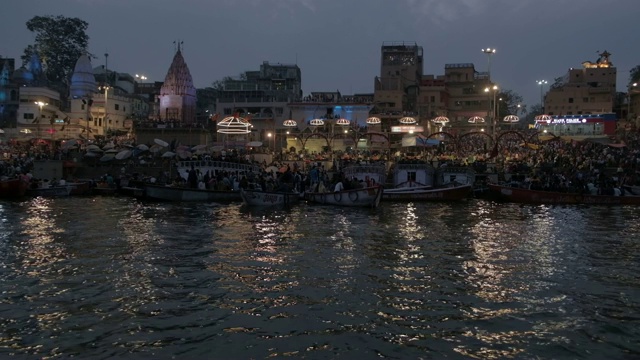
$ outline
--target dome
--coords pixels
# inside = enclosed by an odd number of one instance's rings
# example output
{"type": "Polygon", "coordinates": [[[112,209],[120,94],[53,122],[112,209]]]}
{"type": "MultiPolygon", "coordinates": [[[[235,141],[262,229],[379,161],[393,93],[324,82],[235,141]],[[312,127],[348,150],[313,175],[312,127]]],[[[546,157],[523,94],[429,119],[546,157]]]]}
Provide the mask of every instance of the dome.
{"type": "Polygon", "coordinates": [[[25,67],[21,67],[13,72],[13,80],[17,83],[21,85],[30,84],[33,82],[33,76],[25,67]]]}
{"type": "Polygon", "coordinates": [[[180,50],[178,50],[174,57],[163,84],[161,88],[160,95],[172,95],[189,96],[196,97],[196,90],[193,84],[192,77],[180,50]]]}
{"type": "Polygon", "coordinates": [[[71,98],[81,98],[90,96],[97,91],[97,87],[95,77],[93,73],[91,62],[87,55],[82,55],[77,61],[71,79],[70,92],[71,98]]]}

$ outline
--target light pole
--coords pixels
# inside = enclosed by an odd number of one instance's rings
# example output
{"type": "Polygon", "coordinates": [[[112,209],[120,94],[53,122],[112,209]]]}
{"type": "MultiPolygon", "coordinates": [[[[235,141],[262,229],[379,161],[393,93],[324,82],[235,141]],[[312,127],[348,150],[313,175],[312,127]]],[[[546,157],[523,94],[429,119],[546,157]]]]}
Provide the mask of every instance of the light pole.
{"type": "Polygon", "coordinates": [[[106,131],[103,129],[107,128],[108,108],[108,92],[111,87],[107,85],[100,86],[100,90],[104,90],[104,116],[102,125],[103,133],[100,135],[106,135],[106,131]]]}
{"type": "Polygon", "coordinates": [[[145,81],[146,79],[147,81],[147,77],[143,75],[135,74],[135,78],[141,82],[141,83],[145,81]]]}
{"type": "Polygon", "coordinates": [[[631,83],[633,84],[629,84],[628,91],[628,101],[627,118],[629,122],[631,119],[631,111],[630,113],[631,107],[631,95],[633,88],[637,87],[638,85],[638,83],[631,83]]]}
{"type": "Polygon", "coordinates": [[[543,89],[544,85],[548,83],[546,80],[538,80],[536,81],[540,88],[540,94],[541,110],[543,114],[545,113],[544,108],[544,102],[543,89]]]}
{"type": "Polygon", "coordinates": [[[480,50],[487,55],[488,59],[488,66],[487,71],[489,82],[491,78],[490,74],[491,68],[491,57],[494,53],[495,55],[496,49],[494,48],[485,48],[480,50]]]}
{"type": "Polygon", "coordinates": [[[40,122],[42,118],[42,109],[43,107],[48,105],[49,104],[41,101],[35,101],[37,102],[33,102],[38,106],[39,106],[39,113],[37,125],[37,136],[39,140],[40,138],[40,122]]]}
{"type": "MultiPolygon", "coordinates": [[[[493,105],[491,106],[490,107],[492,110],[491,118],[492,134],[495,138],[496,128],[496,122],[497,108],[496,95],[499,89],[497,85],[492,85],[494,86],[485,88],[485,92],[489,94],[491,92],[493,92],[493,105]]],[[[491,95],[490,98],[491,100],[491,95]]],[[[490,104],[491,105],[491,101],[490,104]]]]}

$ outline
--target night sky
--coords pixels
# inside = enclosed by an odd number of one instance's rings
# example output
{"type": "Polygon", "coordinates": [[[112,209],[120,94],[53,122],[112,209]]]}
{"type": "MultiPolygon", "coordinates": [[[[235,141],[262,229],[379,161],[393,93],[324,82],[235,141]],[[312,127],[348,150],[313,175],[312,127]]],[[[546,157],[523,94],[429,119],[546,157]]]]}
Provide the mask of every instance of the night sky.
{"type": "Polygon", "coordinates": [[[93,66],[104,65],[104,53],[109,53],[108,67],[117,71],[145,75],[151,81],[164,79],[175,50],[174,40],[182,41],[184,55],[197,88],[205,87],[226,76],[237,76],[246,70],[257,70],[262,62],[289,64],[297,63],[302,71],[304,95],[314,91],[339,91],[344,94],[373,93],[374,77],[380,74],[380,48],[383,42],[396,41],[415,42],[424,49],[424,73],[442,75],[446,63],[474,63],[477,71],[487,71],[487,57],[480,49],[489,47],[498,49],[491,61],[491,77],[504,89],[512,90],[523,96],[527,106],[539,103],[540,89],[535,80],[544,79],[552,83],[554,78],[562,76],[572,67],[580,68],[583,61],[597,61],[599,51],[608,50],[618,71],[618,91],[625,91],[630,69],[640,64],[638,29],[639,0],[299,0],[20,0],[3,2],[0,20],[3,39],[0,43],[0,56],[19,58],[24,48],[35,40],[24,24],[35,15],[59,15],[79,18],[89,23],[89,51],[98,58],[92,60],[93,66]]]}

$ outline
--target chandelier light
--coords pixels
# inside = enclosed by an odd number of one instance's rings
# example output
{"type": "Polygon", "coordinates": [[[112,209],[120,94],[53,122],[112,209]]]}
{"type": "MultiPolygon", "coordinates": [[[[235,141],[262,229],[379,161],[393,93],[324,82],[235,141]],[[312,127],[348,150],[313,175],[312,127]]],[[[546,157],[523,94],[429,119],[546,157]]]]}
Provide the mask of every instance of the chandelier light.
{"type": "Polygon", "coordinates": [[[310,121],[310,125],[313,126],[323,126],[324,124],[324,120],[320,119],[313,119],[310,121]]]}
{"type": "Polygon", "coordinates": [[[485,121],[486,120],[482,117],[478,116],[473,116],[468,119],[468,122],[471,123],[477,124],[478,123],[484,123],[485,121]]]}
{"type": "Polygon", "coordinates": [[[503,118],[504,123],[505,122],[511,122],[509,123],[517,122],[519,121],[519,117],[515,115],[508,115],[503,118]]]}
{"type": "Polygon", "coordinates": [[[297,126],[297,122],[294,120],[285,120],[283,123],[284,126],[289,127],[295,127],[297,126]]]}

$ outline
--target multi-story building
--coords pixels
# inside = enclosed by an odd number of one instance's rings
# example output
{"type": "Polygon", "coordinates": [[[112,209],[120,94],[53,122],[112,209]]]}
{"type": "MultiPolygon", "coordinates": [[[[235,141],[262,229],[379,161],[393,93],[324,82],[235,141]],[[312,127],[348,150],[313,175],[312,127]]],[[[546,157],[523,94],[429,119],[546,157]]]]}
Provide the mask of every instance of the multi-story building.
{"type": "Polygon", "coordinates": [[[552,85],[544,98],[544,108],[549,115],[571,115],[612,113],[615,102],[617,72],[609,58],[611,54],[604,50],[600,55],[596,62],[587,61],[582,63],[582,69],[571,68],[566,74],[552,85]]]}
{"type": "Polygon", "coordinates": [[[12,131],[8,128],[14,129],[16,128],[17,120],[17,112],[19,105],[19,87],[12,79],[15,67],[15,60],[11,58],[0,58],[0,127],[4,131],[12,131]]]}
{"type": "MultiPolygon", "coordinates": [[[[250,134],[246,136],[247,140],[260,140],[267,141],[271,133],[275,134],[287,130],[282,121],[292,118],[292,115],[288,108],[288,104],[302,100],[301,77],[301,71],[297,65],[277,64],[271,64],[265,61],[260,66],[260,71],[246,71],[238,79],[228,78],[224,79],[218,92],[216,107],[219,116],[219,120],[236,114],[245,118],[249,118],[253,126],[250,134]]],[[[223,140],[219,137],[218,142],[223,140]]]]}

